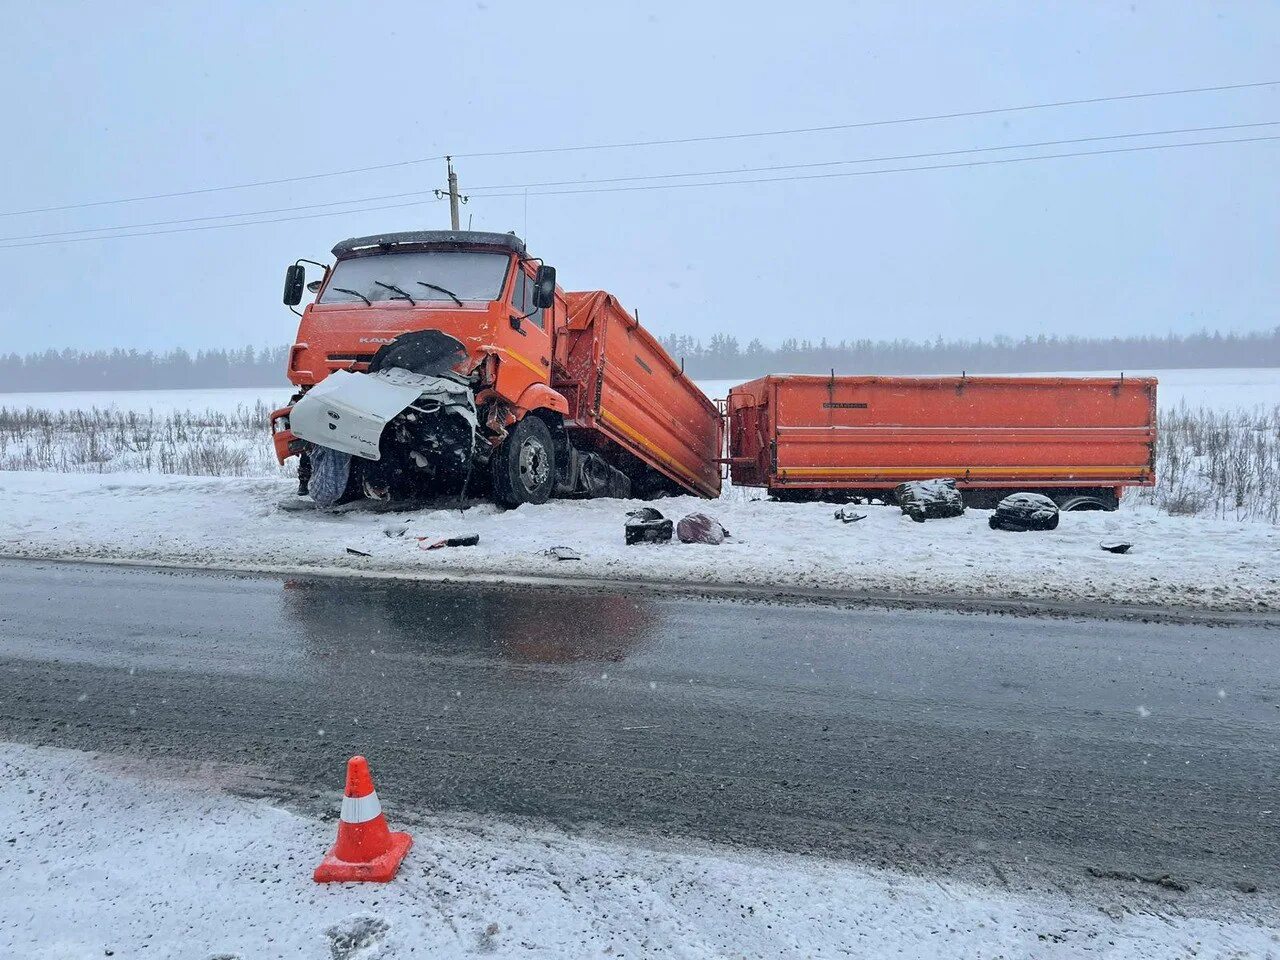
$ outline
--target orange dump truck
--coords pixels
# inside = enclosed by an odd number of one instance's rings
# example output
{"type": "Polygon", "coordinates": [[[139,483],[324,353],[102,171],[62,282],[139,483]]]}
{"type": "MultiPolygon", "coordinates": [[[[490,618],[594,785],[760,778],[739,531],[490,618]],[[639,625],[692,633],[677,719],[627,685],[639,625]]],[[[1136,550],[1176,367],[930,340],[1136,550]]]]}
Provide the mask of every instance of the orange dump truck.
{"type": "Polygon", "coordinates": [[[732,388],[727,399],[728,441],[733,484],[765,488],[778,499],[891,498],[893,488],[904,481],[940,477],[955,478],[971,506],[990,506],[1011,491],[1039,492],[1049,496],[1064,509],[1115,509],[1124,487],[1154,484],[1156,380],[1147,378],[982,377],[842,377],[788,375],[764,377],[732,388]]]}
{"type": "Polygon", "coordinates": [[[527,254],[523,243],[512,234],[461,231],[423,231],[354,238],[333,247],[334,265],[297,261],[286,273],[284,303],[296,307],[305,287],[316,299],[303,309],[286,375],[299,388],[290,405],[272,414],[273,439],[279,460],[298,455],[300,490],[325,507],[364,497],[379,500],[427,500],[442,496],[488,496],[504,505],[545,502],[550,496],[647,496],[680,491],[713,498],[720,490],[721,419],[717,410],[648,332],[606,292],[565,293],[556,285],[555,270],[527,254]],[[308,285],[303,263],[312,263],[324,273],[308,285]]]}

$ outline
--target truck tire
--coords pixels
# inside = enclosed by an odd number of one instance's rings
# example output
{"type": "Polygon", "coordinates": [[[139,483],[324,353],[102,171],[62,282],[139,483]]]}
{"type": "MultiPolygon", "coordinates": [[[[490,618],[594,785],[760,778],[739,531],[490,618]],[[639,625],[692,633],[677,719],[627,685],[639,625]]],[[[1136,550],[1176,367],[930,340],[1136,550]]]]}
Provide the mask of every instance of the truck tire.
{"type": "Polygon", "coordinates": [[[1085,511],[1089,510],[1114,511],[1118,509],[1119,502],[1118,498],[1113,491],[1099,490],[1101,491],[1069,492],[1059,492],[1052,497],[1062,512],[1073,511],[1085,511]]]}
{"type": "Polygon", "coordinates": [[[526,415],[510,431],[491,459],[492,494],[496,502],[509,508],[525,503],[543,504],[549,499],[555,484],[555,448],[550,429],[538,416],[526,415]]]}

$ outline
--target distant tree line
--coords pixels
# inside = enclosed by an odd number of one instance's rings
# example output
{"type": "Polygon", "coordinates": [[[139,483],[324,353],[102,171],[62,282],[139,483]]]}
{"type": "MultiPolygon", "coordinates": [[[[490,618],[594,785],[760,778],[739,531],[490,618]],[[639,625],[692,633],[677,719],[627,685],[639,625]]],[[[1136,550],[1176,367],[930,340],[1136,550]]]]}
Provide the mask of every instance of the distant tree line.
{"type": "Polygon", "coordinates": [[[1046,336],[943,341],[875,340],[868,339],[831,341],[788,338],[773,348],[754,338],[744,345],[730,334],[715,334],[705,341],[684,334],[661,337],[663,345],[696,379],[747,378],[770,372],[859,374],[941,374],[1092,370],[1116,371],[1157,368],[1280,367],[1280,326],[1268,332],[1229,334],[1204,332],[1182,335],[1099,338],[1046,336]]]}
{"type": "Polygon", "coordinates": [[[285,369],[288,346],[275,347],[202,350],[193,353],[180,349],[162,352],[113,349],[109,351],[50,350],[38,353],[0,355],[0,392],[67,390],[168,389],[258,386],[280,385],[286,382],[285,369]]]}
{"type": "MultiPolygon", "coordinates": [[[[1270,331],[1241,334],[1201,333],[1181,335],[1096,338],[1047,336],[948,341],[870,340],[813,341],[789,338],[774,348],[755,338],[743,345],[731,334],[715,334],[706,340],[684,335],[661,337],[664,346],[697,379],[748,378],[771,372],[861,374],[931,374],[1093,370],[1121,371],[1149,368],[1280,367],[1280,326],[1270,331]]],[[[38,353],[0,355],[0,392],[63,390],[166,389],[283,385],[288,346],[275,347],[156,352],[118,349],[107,351],[50,350],[38,353]]]]}

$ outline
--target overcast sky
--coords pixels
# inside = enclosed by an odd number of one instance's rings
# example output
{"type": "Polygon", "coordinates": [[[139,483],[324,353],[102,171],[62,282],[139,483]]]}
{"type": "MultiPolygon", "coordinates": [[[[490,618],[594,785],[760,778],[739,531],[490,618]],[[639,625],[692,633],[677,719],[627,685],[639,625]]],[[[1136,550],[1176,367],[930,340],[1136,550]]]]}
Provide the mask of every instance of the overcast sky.
{"type": "MultiPolygon", "coordinates": [[[[0,53],[5,150],[0,151],[0,212],[324,173],[431,156],[813,127],[1280,78],[1280,5],[1271,2],[981,3],[480,3],[7,3],[0,53]]],[[[1264,329],[1280,325],[1280,140],[904,173],[678,189],[544,196],[474,199],[463,208],[464,225],[526,234],[533,253],[556,265],[566,289],[610,289],[656,333],[732,331],[745,339],[966,336],[1264,329]]],[[[336,240],[372,232],[448,226],[446,204],[424,204],[261,225],[0,250],[0,349],[265,345],[291,340],[296,320],[280,302],[283,268],[299,256],[323,260],[336,240]]],[[[838,161],[1186,128],[1280,121],[1280,86],[826,132],[650,147],[459,159],[462,187],[640,176],[838,161]]],[[[0,238],[360,200],[367,206],[408,203],[421,198],[366,200],[442,186],[442,162],[284,184],[0,218],[0,238]]],[[[1280,135],[1280,126],[875,164],[746,174],[759,177],[868,170],[1152,143],[1280,135]]],[[[332,207],[263,215],[270,218],[333,212],[332,207]]]]}

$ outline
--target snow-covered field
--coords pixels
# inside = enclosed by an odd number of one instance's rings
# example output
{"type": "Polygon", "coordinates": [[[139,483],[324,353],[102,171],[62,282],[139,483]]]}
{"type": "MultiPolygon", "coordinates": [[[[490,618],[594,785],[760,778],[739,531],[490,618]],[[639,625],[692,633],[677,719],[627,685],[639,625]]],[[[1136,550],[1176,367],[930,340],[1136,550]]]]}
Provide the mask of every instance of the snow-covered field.
{"type": "Polygon", "coordinates": [[[13,958],[124,957],[260,960],[321,956],[341,960],[390,960],[407,957],[732,957],[1081,958],[1263,958],[1280,954],[1280,933],[1272,923],[1216,909],[1211,917],[1151,899],[1089,904],[1042,892],[1013,892],[817,859],[631,838],[583,838],[485,820],[437,818],[397,807],[394,783],[377,784],[392,827],[411,829],[416,841],[397,878],[390,885],[316,885],[309,874],[332,841],[334,827],[269,805],[221,794],[210,782],[235,771],[153,771],[139,763],[45,748],[0,744],[0,805],[6,812],[0,860],[8,882],[0,886],[0,953],[13,958]]]}
{"type": "MultiPolygon", "coordinates": [[[[0,393],[0,407],[19,409],[29,407],[53,411],[104,409],[165,414],[177,411],[215,411],[232,414],[237,408],[252,409],[258,402],[273,408],[286,404],[293,388],[286,383],[278,387],[174,390],[33,392],[29,393],[0,393]]],[[[1280,404],[1280,368],[1240,368],[1236,369],[1181,369],[1124,371],[1127,376],[1155,376],[1159,378],[1158,399],[1161,407],[1171,409],[1181,405],[1221,410],[1280,404]]],[[[712,398],[723,398],[740,379],[698,381],[700,387],[712,398]]],[[[1030,375],[1097,376],[1114,375],[1119,370],[1039,373],[1030,375]]]]}
{"type": "MultiPolygon", "coordinates": [[[[1160,487],[1141,494],[1132,491],[1117,514],[1066,514],[1058,531],[1017,536],[987,530],[984,513],[916,526],[891,509],[867,507],[868,520],[847,526],[834,521],[831,507],[761,502],[761,491],[730,488],[718,502],[676,499],[659,505],[669,517],[702,510],[718,517],[735,536],[723,547],[625,548],[620,527],[629,504],[558,502],[503,514],[489,506],[397,516],[287,512],[278,508],[293,487],[273,458],[263,421],[287,391],[236,390],[0,395],[0,408],[62,411],[68,422],[43,421],[40,413],[0,420],[0,554],[130,561],[252,569],[346,570],[402,575],[528,575],[736,585],[980,598],[1139,602],[1207,609],[1280,610],[1280,527],[1240,518],[1276,519],[1276,417],[1228,422],[1219,412],[1191,419],[1165,436],[1183,438],[1160,448],[1160,487]],[[479,532],[479,547],[423,553],[413,538],[479,532]],[[1130,539],[1136,547],[1125,557],[1101,553],[1099,540],[1130,539]],[[581,552],[582,561],[557,562],[543,553],[558,544],[581,552]],[[118,412],[113,420],[76,413],[107,404],[118,412]],[[1170,511],[1203,515],[1170,517],[1153,509],[1152,500],[1170,511]],[[383,528],[397,525],[411,536],[386,537],[383,528]]],[[[1280,404],[1280,369],[1161,371],[1161,404],[1209,405],[1228,414],[1259,403],[1280,404]]],[[[724,395],[728,382],[704,382],[711,396],[724,395]]]]}
{"type": "Polygon", "coordinates": [[[1008,600],[1048,600],[1148,604],[1215,610],[1280,611],[1280,527],[1271,524],[1163,515],[1148,507],[1109,513],[1067,513],[1056,531],[1020,534],[989,530],[986,511],[970,511],[961,518],[914,523],[894,508],[865,506],[866,519],[848,525],[835,520],[831,505],[774,503],[739,488],[715,503],[684,496],[655,502],[672,519],[697,511],[714,514],[733,535],[724,545],[623,545],[625,512],[642,505],[632,500],[558,501],[504,512],[491,505],[400,514],[338,513],[282,509],[281,504],[297,504],[292,481],[266,478],[208,478],[0,472],[0,556],[116,560],[240,569],[340,571],[412,577],[473,576],[598,578],[626,583],[747,585],[752,587],[1008,600]],[[423,551],[417,541],[479,533],[479,546],[423,551]],[[1102,552],[1098,543],[1118,538],[1135,544],[1125,556],[1102,552]],[[562,562],[545,555],[552,546],[569,546],[583,559],[562,562]]]}
{"type": "MultiPolygon", "coordinates": [[[[265,432],[270,411],[287,401],[288,387],[217,390],[0,394],[0,471],[173,474],[230,477],[276,477],[293,475],[295,462],[277,463],[265,432]]],[[[1162,379],[1157,487],[1140,498],[1173,512],[1280,521],[1280,384],[1280,369],[1155,371],[1162,379]]],[[[708,396],[725,396],[731,381],[700,381],[708,396]]]]}
{"type": "Polygon", "coordinates": [[[66,411],[99,409],[125,412],[167,414],[175,412],[200,412],[211,410],[221,413],[233,413],[238,409],[252,409],[260,403],[274,409],[286,404],[294,389],[291,385],[284,383],[277,387],[213,388],[182,390],[88,391],[37,392],[13,393],[0,392],[0,407],[15,409],[31,408],[50,411],[66,411]]]}

